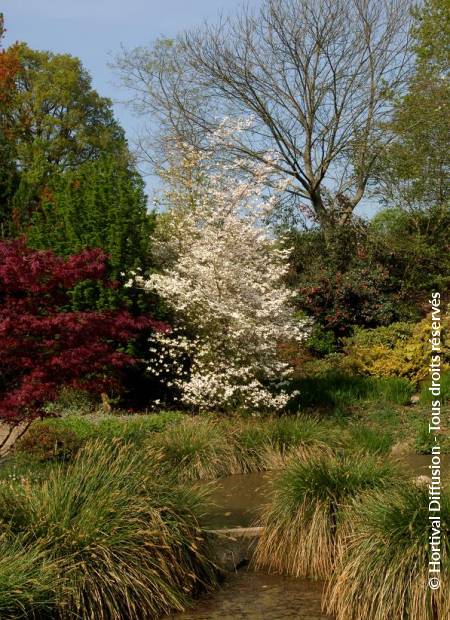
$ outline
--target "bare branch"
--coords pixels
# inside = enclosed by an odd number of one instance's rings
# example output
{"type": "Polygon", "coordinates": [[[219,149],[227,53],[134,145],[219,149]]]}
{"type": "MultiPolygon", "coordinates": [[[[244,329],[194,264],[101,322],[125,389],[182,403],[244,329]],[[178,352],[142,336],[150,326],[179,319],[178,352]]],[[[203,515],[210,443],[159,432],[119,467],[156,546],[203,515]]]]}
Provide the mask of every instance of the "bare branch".
{"type": "Polygon", "coordinates": [[[199,148],[206,136],[215,131],[224,117],[253,117],[253,125],[237,136],[229,147],[231,156],[238,155],[263,162],[267,150],[278,153],[277,172],[291,178],[295,183],[289,187],[290,194],[297,192],[299,203],[308,198],[321,224],[325,227],[346,222],[365,193],[372,169],[383,146],[382,124],[390,116],[392,94],[401,92],[410,70],[410,52],[409,37],[411,0],[266,0],[258,12],[245,8],[236,16],[183,33],[173,44],[157,44],[152,51],[138,50],[122,57],[122,70],[126,75],[126,83],[135,90],[139,111],[156,114],[162,134],[168,132],[199,148]]]}

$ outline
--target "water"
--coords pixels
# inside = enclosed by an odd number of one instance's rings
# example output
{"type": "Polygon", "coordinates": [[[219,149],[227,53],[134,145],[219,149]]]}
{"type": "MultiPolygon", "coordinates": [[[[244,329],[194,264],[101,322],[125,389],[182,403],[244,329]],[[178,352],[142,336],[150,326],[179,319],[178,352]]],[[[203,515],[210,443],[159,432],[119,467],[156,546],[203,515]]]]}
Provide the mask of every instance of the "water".
{"type": "MultiPolygon", "coordinates": [[[[431,463],[431,455],[421,454],[406,454],[396,459],[401,467],[403,467],[414,476],[424,475],[431,476],[429,466],[431,463]]],[[[449,467],[450,455],[441,455],[441,472],[444,480],[448,477],[449,467]]]]}
{"type": "Polygon", "coordinates": [[[325,615],[321,611],[321,602],[323,583],[274,575],[268,575],[258,572],[241,570],[226,581],[222,587],[213,593],[208,595],[192,610],[172,616],[173,620],[331,620],[332,616],[325,615]]]}
{"type": "Polygon", "coordinates": [[[268,501],[271,487],[271,473],[261,472],[232,475],[219,480],[213,488],[211,496],[212,507],[209,512],[207,522],[212,529],[218,529],[224,527],[247,527],[253,524],[262,505],[268,501]]]}
{"type": "MultiPolygon", "coordinates": [[[[175,620],[332,620],[331,616],[325,615],[321,610],[323,583],[304,579],[297,579],[276,575],[269,575],[249,570],[241,570],[226,580],[222,587],[204,597],[193,610],[171,616],[175,620]]],[[[254,473],[229,476],[218,481],[212,494],[212,501],[215,505],[208,514],[208,522],[212,528],[245,527],[252,525],[256,521],[260,507],[269,500],[272,473],[258,472],[254,473]]],[[[409,454],[394,459],[413,476],[429,475],[430,455],[409,454]]],[[[442,458],[442,473],[448,471],[449,456],[442,458]]]]}
{"type": "MultiPolygon", "coordinates": [[[[273,472],[254,472],[256,473],[234,475],[218,480],[212,491],[211,500],[213,505],[208,514],[208,524],[214,529],[233,527],[247,527],[255,524],[259,511],[263,504],[269,501],[273,472]]],[[[414,477],[421,475],[430,476],[429,466],[431,462],[431,455],[406,454],[392,460],[397,463],[414,477]]],[[[441,469],[443,477],[447,477],[450,455],[442,455],[441,469]]]]}

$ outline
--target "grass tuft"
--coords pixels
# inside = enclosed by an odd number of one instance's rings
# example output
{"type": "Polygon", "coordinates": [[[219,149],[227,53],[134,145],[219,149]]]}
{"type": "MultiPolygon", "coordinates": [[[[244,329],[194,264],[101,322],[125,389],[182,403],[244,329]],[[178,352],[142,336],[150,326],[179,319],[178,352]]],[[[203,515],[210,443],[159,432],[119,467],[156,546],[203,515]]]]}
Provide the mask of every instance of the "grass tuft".
{"type": "Polygon", "coordinates": [[[331,453],[332,447],[338,444],[336,434],[328,426],[320,423],[311,417],[301,416],[283,417],[264,420],[249,420],[233,426],[237,460],[243,473],[279,468],[284,465],[284,461],[294,452],[300,456],[306,457],[323,453],[331,453]]]}
{"type": "Polygon", "coordinates": [[[255,557],[257,566],[288,575],[318,578],[328,578],[332,572],[337,554],[345,533],[345,525],[341,518],[342,510],[361,492],[390,486],[399,475],[393,466],[362,455],[323,455],[306,460],[293,458],[285,470],[275,479],[271,501],[264,509],[259,523],[265,530],[256,547],[255,557]]]}
{"type": "Polygon", "coordinates": [[[149,450],[158,452],[167,471],[173,472],[180,481],[210,480],[231,474],[241,472],[235,454],[235,448],[232,438],[223,425],[216,421],[201,417],[186,418],[180,424],[167,428],[165,432],[156,434],[150,438],[147,444],[149,450]]]}
{"type": "MultiPolygon", "coordinates": [[[[450,402],[450,372],[446,371],[441,374],[440,387],[440,393],[439,398],[441,405],[446,404],[450,402]]],[[[429,405],[434,400],[436,400],[436,396],[433,395],[429,389],[431,385],[431,380],[427,380],[423,385],[420,394],[420,400],[421,404],[425,405],[429,405]]]]}
{"type": "Polygon", "coordinates": [[[25,548],[18,542],[3,538],[0,544],[0,617],[4,620],[38,619],[54,618],[55,604],[55,590],[61,586],[58,562],[48,558],[37,548],[25,548]]]}
{"type": "Polygon", "coordinates": [[[401,618],[428,620],[444,620],[450,617],[450,601],[447,588],[450,578],[450,496],[445,492],[441,497],[441,551],[442,555],[441,588],[435,591],[428,587],[430,550],[428,538],[431,532],[428,508],[428,487],[402,484],[388,492],[378,492],[367,497],[350,509],[348,517],[352,520],[353,528],[330,583],[325,597],[327,612],[336,615],[336,620],[397,620],[401,618]]]}
{"type": "MultiPolygon", "coordinates": [[[[419,420],[416,424],[414,444],[415,451],[419,454],[431,454],[433,449],[436,445],[433,434],[429,430],[429,423],[424,415],[425,419],[419,420]]],[[[447,430],[442,430],[439,436],[439,443],[441,454],[450,454],[450,436],[447,430]]]]}
{"type": "MultiPolygon", "coordinates": [[[[137,619],[158,617],[175,609],[182,610],[197,590],[214,583],[215,569],[210,561],[199,521],[204,498],[196,490],[180,488],[173,479],[162,476],[158,458],[144,460],[141,453],[132,446],[119,443],[90,442],[67,467],[54,466],[44,482],[37,484],[1,484],[0,489],[0,528],[7,532],[11,550],[18,545],[23,549],[23,570],[38,550],[48,562],[57,562],[60,580],[55,582],[53,606],[59,618],[79,618],[104,620],[137,619]]],[[[7,574],[0,564],[0,585],[7,574]]],[[[0,588],[0,609],[5,600],[0,588]]],[[[30,611],[32,601],[24,606],[30,611]]]]}
{"type": "Polygon", "coordinates": [[[354,423],[349,425],[346,431],[347,436],[346,447],[353,451],[379,455],[384,455],[389,453],[394,442],[394,434],[388,430],[388,431],[377,428],[373,428],[363,423],[354,423]]]}
{"type": "Polygon", "coordinates": [[[408,404],[414,391],[414,387],[407,379],[396,377],[379,378],[356,375],[351,375],[334,371],[329,371],[313,376],[305,377],[294,382],[292,387],[299,391],[299,396],[293,399],[289,406],[290,410],[301,410],[315,408],[330,410],[339,415],[346,415],[354,408],[364,402],[374,402],[401,405],[408,404]]]}

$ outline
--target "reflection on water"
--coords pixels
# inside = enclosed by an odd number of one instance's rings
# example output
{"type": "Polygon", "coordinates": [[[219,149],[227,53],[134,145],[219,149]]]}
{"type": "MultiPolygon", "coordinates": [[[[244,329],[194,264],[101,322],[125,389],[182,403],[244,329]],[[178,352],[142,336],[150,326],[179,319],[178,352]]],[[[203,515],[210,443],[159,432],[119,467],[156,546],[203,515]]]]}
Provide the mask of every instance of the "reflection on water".
{"type": "MultiPolygon", "coordinates": [[[[270,499],[271,481],[274,472],[254,472],[256,473],[234,475],[218,480],[211,495],[211,501],[213,505],[208,514],[208,525],[213,528],[230,527],[247,527],[255,523],[260,507],[270,499]]],[[[413,476],[430,475],[431,455],[406,454],[392,459],[413,476]]],[[[449,455],[441,455],[441,466],[443,478],[447,477],[449,472],[449,455]]]]}
{"type": "MultiPolygon", "coordinates": [[[[321,599],[323,584],[304,579],[297,579],[242,570],[227,579],[223,586],[215,592],[204,597],[192,611],[171,616],[175,620],[323,620],[332,618],[321,613],[321,599]]],[[[247,526],[254,523],[260,507],[269,500],[272,473],[259,473],[255,473],[230,476],[218,481],[212,495],[212,500],[215,505],[208,514],[208,524],[213,528],[247,526]]],[[[421,475],[429,475],[430,455],[409,454],[393,459],[414,477],[421,475]]],[[[442,472],[445,477],[448,470],[449,457],[445,455],[442,459],[442,472]]]]}
{"type": "MultiPolygon", "coordinates": [[[[214,528],[227,527],[247,527],[253,524],[258,514],[259,508],[268,501],[271,487],[271,482],[274,472],[257,472],[250,474],[239,474],[218,480],[211,495],[211,501],[213,505],[208,514],[208,525],[214,528]]],[[[429,476],[431,459],[430,454],[406,454],[392,459],[413,476],[429,476]]],[[[441,468],[444,479],[448,474],[449,455],[442,455],[441,468]]]]}
{"type": "Polygon", "coordinates": [[[271,485],[270,481],[271,473],[256,472],[255,473],[232,475],[217,481],[211,496],[212,507],[208,514],[208,523],[212,528],[229,527],[246,527],[251,525],[255,519],[259,508],[268,501],[271,485]]]}
{"type": "Polygon", "coordinates": [[[194,610],[172,616],[173,620],[328,620],[333,617],[321,613],[321,599],[323,583],[249,571],[240,571],[235,575],[231,576],[220,589],[209,595],[196,606],[194,610]]]}

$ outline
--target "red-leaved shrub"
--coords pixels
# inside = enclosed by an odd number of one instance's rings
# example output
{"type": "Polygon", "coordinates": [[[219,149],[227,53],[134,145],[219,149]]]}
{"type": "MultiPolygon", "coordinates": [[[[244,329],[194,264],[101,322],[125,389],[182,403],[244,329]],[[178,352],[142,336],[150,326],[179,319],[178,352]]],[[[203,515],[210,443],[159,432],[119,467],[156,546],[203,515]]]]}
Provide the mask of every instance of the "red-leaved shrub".
{"type": "Polygon", "coordinates": [[[10,425],[18,424],[24,419],[43,415],[43,404],[54,398],[59,390],[64,386],[100,393],[117,384],[121,369],[134,362],[133,358],[122,350],[134,338],[144,330],[164,330],[166,325],[147,317],[134,317],[125,311],[93,311],[77,312],[69,311],[70,291],[77,283],[85,280],[102,281],[107,285],[106,256],[102,251],[91,249],[70,257],[66,260],[48,251],[34,251],[26,247],[23,241],[0,242],[0,419],[10,425]]]}

